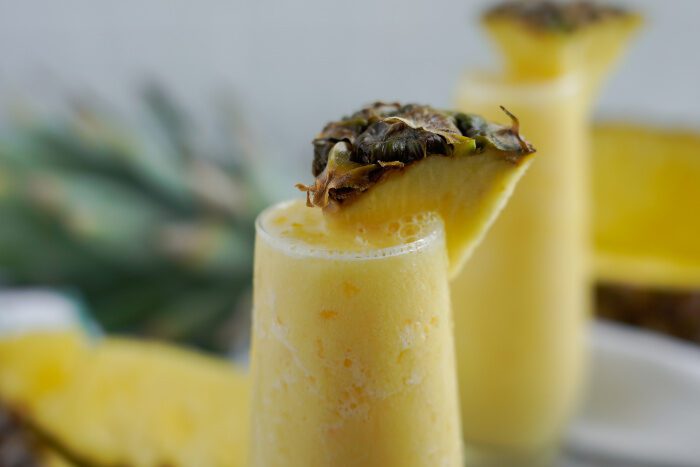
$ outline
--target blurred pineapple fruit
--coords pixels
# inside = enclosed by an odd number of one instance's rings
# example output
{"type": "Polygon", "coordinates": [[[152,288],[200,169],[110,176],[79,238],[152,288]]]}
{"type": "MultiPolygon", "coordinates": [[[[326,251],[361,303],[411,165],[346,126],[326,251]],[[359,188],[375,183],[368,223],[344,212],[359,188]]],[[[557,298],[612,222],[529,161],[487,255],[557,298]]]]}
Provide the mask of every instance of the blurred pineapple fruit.
{"type": "Polygon", "coordinates": [[[218,350],[226,349],[228,337],[221,330],[237,308],[246,308],[251,272],[254,216],[267,202],[258,168],[239,118],[229,108],[218,121],[221,137],[202,138],[195,121],[189,120],[160,88],[148,87],[143,98],[144,109],[130,125],[94,104],[78,103],[67,117],[50,119],[27,116],[11,118],[0,134],[0,282],[11,286],[38,285],[79,290],[97,319],[108,331],[137,333],[187,342],[218,350]]]}
{"type": "Polygon", "coordinates": [[[600,316],[648,328],[700,343],[700,218],[700,135],[691,131],[625,123],[599,124],[594,130],[592,168],[594,262],[597,282],[597,309],[600,316]]]}
{"type": "Polygon", "coordinates": [[[91,342],[75,331],[31,334],[0,340],[0,402],[6,407],[5,412],[19,414],[27,426],[37,459],[53,459],[46,465],[58,465],[60,459],[68,465],[190,466],[195,465],[220,466],[244,466],[247,456],[249,388],[247,376],[243,370],[227,362],[184,349],[154,342],[114,338],[91,342]]]}

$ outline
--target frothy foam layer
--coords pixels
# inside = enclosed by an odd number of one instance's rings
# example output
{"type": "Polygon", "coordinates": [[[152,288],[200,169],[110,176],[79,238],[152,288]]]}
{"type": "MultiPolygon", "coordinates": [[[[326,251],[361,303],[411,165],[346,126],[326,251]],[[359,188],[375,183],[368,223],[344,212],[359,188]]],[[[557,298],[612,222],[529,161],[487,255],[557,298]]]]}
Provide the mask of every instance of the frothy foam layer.
{"type": "Polygon", "coordinates": [[[321,209],[307,207],[302,200],[282,203],[269,208],[260,215],[257,225],[258,235],[264,236],[271,245],[296,255],[349,259],[367,259],[393,256],[419,250],[444,239],[442,222],[436,213],[422,213],[377,225],[354,224],[350,225],[331,222],[324,216],[321,209]]]}

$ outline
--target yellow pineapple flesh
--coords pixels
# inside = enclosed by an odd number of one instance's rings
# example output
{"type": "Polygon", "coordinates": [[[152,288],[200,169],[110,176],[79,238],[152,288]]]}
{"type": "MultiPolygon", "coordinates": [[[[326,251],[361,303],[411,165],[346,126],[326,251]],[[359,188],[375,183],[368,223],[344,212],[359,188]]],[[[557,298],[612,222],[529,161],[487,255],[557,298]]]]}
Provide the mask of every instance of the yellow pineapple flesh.
{"type": "Polygon", "coordinates": [[[68,330],[60,332],[38,332],[0,338],[0,399],[7,403],[20,405],[22,409],[30,411],[35,409],[36,402],[63,389],[73,377],[76,366],[89,345],[87,339],[80,331],[68,330]]]}
{"type": "Polygon", "coordinates": [[[92,465],[171,466],[205,465],[218,466],[245,466],[247,459],[249,387],[246,373],[225,361],[164,344],[136,340],[108,338],[90,345],[72,335],[57,334],[28,335],[14,339],[0,341],[0,398],[20,410],[34,428],[72,458],[92,465]]]}
{"type": "Polygon", "coordinates": [[[445,225],[447,249],[452,273],[457,273],[479,243],[494,220],[507,201],[517,182],[526,169],[527,164],[515,165],[492,153],[485,153],[469,157],[455,158],[428,158],[412,166],[403,173],[394,174],[385,182],[375,187],[360,198],[332,215],[334,220],[346,223],[361,223],[376,224],[385,221],[398,213],[409,214],[417,212],[438,212],[445,225]]]}
{"type": "Polygon", "coordinates": [[[645,287],[679,289],[700,289],[700,150],[700,135],[689,131],[656,128],[649,126],[620,123],[599,124],[594,130],[592,163],[593,227],[595,273],[597,280],[645,287]]]}

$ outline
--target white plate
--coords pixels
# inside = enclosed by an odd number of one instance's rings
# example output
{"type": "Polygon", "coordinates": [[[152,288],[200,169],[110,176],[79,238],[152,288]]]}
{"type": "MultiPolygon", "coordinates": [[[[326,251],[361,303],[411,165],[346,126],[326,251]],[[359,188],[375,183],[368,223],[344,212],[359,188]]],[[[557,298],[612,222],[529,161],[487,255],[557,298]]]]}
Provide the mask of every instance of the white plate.
{"type": "Polygon", "coordinates": [[[589,458],[594,462],[579,465],[617,465],[667,467],[700,467],[700,347],[647,332],[608,323],[596,323],[592,328],[590,346],[592,351],[591,369],[586,399],[577,418],[569,431],[567,451],[574,457],[589,458]]]}

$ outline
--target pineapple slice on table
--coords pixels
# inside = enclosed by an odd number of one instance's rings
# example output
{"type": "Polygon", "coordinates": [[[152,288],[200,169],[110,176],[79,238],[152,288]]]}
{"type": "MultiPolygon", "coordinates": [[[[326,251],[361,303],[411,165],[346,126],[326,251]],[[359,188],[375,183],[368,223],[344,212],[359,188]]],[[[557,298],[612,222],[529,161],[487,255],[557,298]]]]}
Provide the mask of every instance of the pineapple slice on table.
{"type": "Polygon", "coordinates": [[[307,192],[307,205],[321,207],[331,223],[339,226],[362,225],[368,228],[396,219],[424,212],[436,212],[445,224],[447,250],[452,273],[457,272],[477,245],[506,202],[518,180],[530,164],[535,149],[519,135],[519,121],[505,109],[513,124],[509,127],[492,124],[476,115],[437,110],[428,106],[375,103],[339,121],[329,123],[314,141],[315,151],[312,171],[316,178],[312,185],[297,184],[298,188],[307,192]]]}
{"type": "Polygon", "coordinates": [[[77,329],[35,330],[37,331],[0,336],[0,421],[0,430],[3,434],[0,438],[0,465],[39,465],[49,467],[65,467],[74,465],[59,453],[34,424],[33,417],[39,404],[48,397],[52,397],[61,392],[72,379],[76,369],[89,344],[87,336],[77,329]]]}
{"type": "Polygon", "coordinates": [[[169,345],[130,339],[108,338],[89,345],[74,338],[57,335],[27,335],[9,342],[0,340],[0,399],[19,409],[30,425],[48,445],[68,460],[87,465],[174,466],[204,465],[219,466],[245,466],[247,457],[249,386],[246,373],[228,362],[169,345]]]}
{"type": "Polygon", "coordinates": [[[77,370],[74,378],[60,395],[45,400],[37,409],[36,418],[41,427],[69,450],[99,464],[112,465],[221,465],[232,466],[245,465],[248,430],[248,380],[245,374],[228,363],[168,345],[150,342],[109,338],[91,350],[77,370]]]}
{"type": "Polygon", "coordinates": [[[0,403],[0,466],[21,467],[27,466],[56,467],[68,467],[73,465],[50,446],[28,425],[25,417],[18,411],[0,403]]]}
{"type": "Polygon", "coordinates": [[[594,266],[597,283],[596,310],[599,316],[650,329],[700,343],[700,222],[700,138],[700,134],[685,130],[656,128],[651,126],[625,123],[604,123],[596,126],[594,131],[592,167],[594,266]]]}
{"type": "Polygon", "coordinates": [[[16,403],[24,410],[31,411],[35,409],[36,402],[62,389],[73,377],[76,366],[87,348],[88,344],[87,337],[78,330],[66,330],[64,331],[40,331],[12,336],[3,336],[0,340],[0,400],[12,404],[16,403]]]}
{"type": "Polygon", "coordinates": [[[659,129],[648,126],[619,123],[597,125],[594,132],[592,165],[593,217],[593,234],[595,250],[595,273],[598,280],[644,286],[687,289],[700,288],[700,135],[688,131],[659,129]]]}

